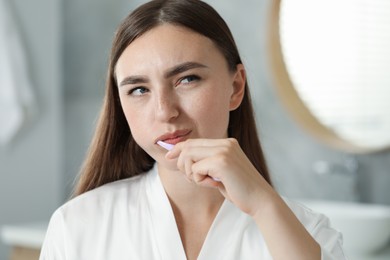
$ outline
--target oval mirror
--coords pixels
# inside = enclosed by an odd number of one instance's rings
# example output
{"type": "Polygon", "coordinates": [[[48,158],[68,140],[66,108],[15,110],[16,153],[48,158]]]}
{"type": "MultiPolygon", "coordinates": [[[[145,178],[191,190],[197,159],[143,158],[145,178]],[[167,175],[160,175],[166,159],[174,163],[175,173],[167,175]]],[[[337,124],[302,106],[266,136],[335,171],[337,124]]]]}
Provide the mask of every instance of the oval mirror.
{"type": "Polygon", "coordinates": [[[371,152],[390,148],[390,1],[384,0],[272,0],[271,5],[269,35],[270,61],[279,95],[285,105],[302,126],[329,145],[351,152],[371,152]]]}

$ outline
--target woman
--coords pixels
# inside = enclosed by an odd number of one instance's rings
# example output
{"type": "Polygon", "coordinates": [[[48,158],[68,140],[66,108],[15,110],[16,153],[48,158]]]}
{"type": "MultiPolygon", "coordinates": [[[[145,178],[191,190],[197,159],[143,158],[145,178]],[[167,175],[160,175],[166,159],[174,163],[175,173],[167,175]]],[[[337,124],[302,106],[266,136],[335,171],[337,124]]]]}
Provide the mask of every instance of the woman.
{"type": "Polygon", "coordinates": [[[198,0],[157,0],[144,4],[130,14],[119,27],[114,40],[110,60],[105,100],[99,123],[73,199],[61,207],[53,214],[42,250],[41,259],[251,259],[343,259],[340,234],[329,227],[327,219],[279,196],[272,187],[256,130],[245,71],[232,36],[224,21],[212,7],[198,0]],[[167,152],[160,142],[171,145],[172,150],[167,152]]]}

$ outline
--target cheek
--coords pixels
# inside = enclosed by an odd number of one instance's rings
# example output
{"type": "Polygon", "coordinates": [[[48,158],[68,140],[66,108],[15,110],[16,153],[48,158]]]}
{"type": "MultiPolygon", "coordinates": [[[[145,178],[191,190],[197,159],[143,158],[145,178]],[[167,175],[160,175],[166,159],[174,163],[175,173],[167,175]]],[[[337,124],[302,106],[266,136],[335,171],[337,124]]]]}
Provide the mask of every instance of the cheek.
{"type": "Polygon", "coordinates": [[[146,120],[145,111],[140,110],[135,107],[127,105],[122,105],[123,111],[129,127],[134,139],[142,148],[143,144],[139,142],[142,138],[144,135],[148,133],[148,131],[145,131],[147,124],[146,120]]]}
{"type": "Polygon", "coordinates": [[[192,106],[193,115],[196,116],[198,122],[198,126],[202,136],[212,138],[219,138],[226,137],[227,129],[229,118],[229,97],[226,93],[226,91],[219,92],[214,90],[212,93],[207,95],[203,95],[203,98],[197,100],[196,104],[192,106]]]}

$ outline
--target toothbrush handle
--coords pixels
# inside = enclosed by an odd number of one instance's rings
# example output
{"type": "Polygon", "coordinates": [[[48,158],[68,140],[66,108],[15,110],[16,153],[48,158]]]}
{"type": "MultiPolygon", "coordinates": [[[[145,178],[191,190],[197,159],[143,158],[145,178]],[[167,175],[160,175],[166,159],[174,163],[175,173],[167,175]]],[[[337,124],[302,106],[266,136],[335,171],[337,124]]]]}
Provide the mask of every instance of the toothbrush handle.
{"type": "Polygon", "coordinates": [[[222,181],[218,178],[211,177],[214,181],[219,182],[220,182],[222,181]]]}

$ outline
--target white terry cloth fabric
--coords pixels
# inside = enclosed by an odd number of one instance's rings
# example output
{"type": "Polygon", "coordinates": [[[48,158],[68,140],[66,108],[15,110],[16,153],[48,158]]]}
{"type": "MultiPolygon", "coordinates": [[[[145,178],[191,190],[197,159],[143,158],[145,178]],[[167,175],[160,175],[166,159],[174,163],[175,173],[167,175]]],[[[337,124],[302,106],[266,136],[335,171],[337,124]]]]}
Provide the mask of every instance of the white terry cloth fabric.
{"type": "MultiPolygon", "coordinates": [[[[170,203],[160,179],[156,165],[152,170],[139,176],[110,183],[76,197],[58,209],[52,216],[41,252],[40,260],[50,260],[54,259],[69,260],[82,260],[86,259],[101,260],[113,259],[118,260],[132,259],[185,260],[186,256],[170,203]]],[[[267,260],[272,260],[264,239],[254,220],[237,208],[231,203],[225,200],[209,230],[197,260],[221,259],[228,260],[246,259],[267,260]]],[[[340,233],[330,227],[328,219],[323,215],[314,212],[292,201],[285,200],[308,231],[320,245],[322,250],[322,260],[339,260],[346,259],[342,249],[342,238],[340,233]]]]}
{"type": "Polygon", "coordinates": [[[12,11],[7,0],[0,0],[0,145],[4,145],[10,142],[27,121],[31,120],[37,111],[36,104],[32,89],[31,82],[28,75],[26,58],[20,37],[12,11]]]}

